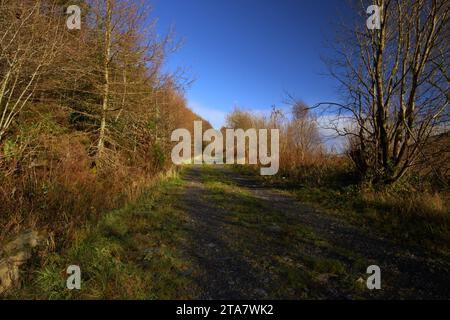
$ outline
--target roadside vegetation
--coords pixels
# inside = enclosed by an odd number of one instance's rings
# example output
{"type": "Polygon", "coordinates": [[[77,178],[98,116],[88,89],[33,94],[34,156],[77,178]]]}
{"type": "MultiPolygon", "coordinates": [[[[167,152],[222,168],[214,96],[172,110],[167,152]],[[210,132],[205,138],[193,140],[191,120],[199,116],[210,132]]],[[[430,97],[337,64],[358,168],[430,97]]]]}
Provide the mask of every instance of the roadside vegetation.
{"type": "Polygon", "coordinates": [[[263,181],[266,186],[270,186],[287,193],[295,195],[297,199],[314,207],[322,209],[331,214],[377,231],[402,243],[407,243],[443,254],[450,255],[450,213],[449,193],[448,189],[438,191],[426,190],[418,190],[407,182],[381,190],[377,190],[372,186],[354,182],[353,171],[347,171],[345,167],[336,167],[333,171],[329,172],[330,176],[317,175],[316,168],[303,168],[303,174],[308,177],[303,180],[293,179],[286,175],[280,175],[280,177],[268,178],[259,177],[259,170],[249,167],[235,166],[235,170],[241,173],[254,176],[263,181]],[[340,180],[330,183],[336,176],[347,176],[348,183],[344,183],[340,180]],[[321,180],[326,182],[320,184],[321,180]]]}
{"type": "Polygon", "coordinates": [[[106,213],[95,223],[89,223],[76,231],[70,244],[68,244],[63,252],[41,252],[28,266],[19,289],[10,292],[7,298],[34,299],[185,299],[194,298],[196,285],[189,276],[189,272],[193,267],[183,255],[181,249],[187,238],[185,226],[187,216],[185,212],[175,206],[183,192],[183,182],[178,173],[173,172],[162,177],[150,187],[145,190],[136,202],[106,213]],[[82,290],[67,290],[66,283],[67,275],[65,271],[68,265],[79,265],[82,271],[82,290]]]}
{"type": "MultiPolygon", "coordinates": [[[[37,231],[44,241],[39,244],[39,256],[33,255],[34,260],[20,267],[20,283],[28,292],[17,296],[68,298],[74,294],[60,291],[66,262],[77,261],[85,265],[84,274],[91,279],[84,297],[99,298],[128,297],[143,297],[152,276],[126,261],[137,252],[134,236],[145,238],[135,223],[151,217],[133,217],[132,206],[145,194],[151,203],[164,188],[160,177],[173,169],[170,154],[171,147],[170,134],[174,129],[182,127],[193,131],[193,120],[203,120],[188,108],[184,96],[185,77],[182,70],[172,73],[162,71],[166,58],[180,47],[171,29],[164,34],[156,33],[156,21],[147,2],[130,0],[82,1],[48,0],[26,1],[6,0],[0,2],[0,264],[0,294],[10,289],[9,282],[19,288],[17,267],[12,267],[4,247],[30,230],[37,231]],[[71,30],[66,25],[68,5],[78,5],[81,10],[81,28],[71,30]]],[[[170,257],[171,248],[162,250],[161,267],[175,265],[177,257],[170,257]]],[[[183,291],[164,292],[164,288],[151,288],[157,298],[183,296],[183,291]]],[[[169,217],[154,217],[151,225],[160,224],[169,229],[169,217]]],[[[205,120],[204,127],[211,127],[205,120]]]]}
{"type": "Polygon", "coordinates": [[[193,121],[202,119],[189,109],[183,96],[182,72],[172,75],[161,70],[168,55],[179,47],[171,30],[165,35],[158,35],[155,30],[155,20],[148,5],[137,1],[120,0],[96,1],[69,1],[53,0],[23,1],[7,0],[0,3],[0,157],[0,244],[9,241],[26,229],[37,229],[46,233],[53,250],[60,251],[75,240],[77,229],[86,223],[102,219],[102,214],[136,200],[147,187],[161,173],[171,169],[170,152],[171,148],[170,133],[176,128],[192,129],[193,121]],[[66,26],[67,15],[65,11],[68,5],[79,5],[82,13],[82,26],[80,30],[69,30],[66,26]]]}

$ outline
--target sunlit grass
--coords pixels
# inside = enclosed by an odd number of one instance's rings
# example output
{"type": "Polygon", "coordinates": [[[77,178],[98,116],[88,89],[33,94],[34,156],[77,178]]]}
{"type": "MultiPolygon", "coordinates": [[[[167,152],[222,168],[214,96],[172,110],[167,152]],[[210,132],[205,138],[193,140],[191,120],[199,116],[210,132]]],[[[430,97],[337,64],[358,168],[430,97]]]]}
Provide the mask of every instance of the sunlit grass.
{"type": "Polygon", "coordinates": [[[108,213],[95,225],[90,224],[77,232],[75,242],[66,250],[60,254],[54,253],[46,257],[42,266],[32,271],[34,280],[18,294],[22,298],[75,299],[187,299],[195,296],[195,286],[188,277],[183,274],[185,270],[193,268],[180,251],[180,244],[185,238],[182,224],[186,220],[185,213],[170,204],[182,193],[182,180],[178,177],[172,177],[156,184],[136,203],[108,213]],[[82,289],[70,291],[66,287],[66,268],[70,265],[79,265],[82,273],[82,289]]]}

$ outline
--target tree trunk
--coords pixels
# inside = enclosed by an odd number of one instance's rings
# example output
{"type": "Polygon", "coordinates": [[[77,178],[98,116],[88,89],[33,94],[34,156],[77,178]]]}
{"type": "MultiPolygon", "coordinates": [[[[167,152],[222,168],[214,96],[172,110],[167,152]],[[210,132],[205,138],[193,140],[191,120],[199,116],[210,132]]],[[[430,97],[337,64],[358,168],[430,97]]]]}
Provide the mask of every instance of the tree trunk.
{"type": "Polygon", "coordinates": [[[102,160],[104,156],[107,119],[107,114],[109,106],[109,87],[110,83],[109,76],[109,63],[111,48],[111,23],[112,15],[111,0],[106,0],[106,14],[105,29],[104,50],[103,65],[104,79],[102,103],[101,117],[100,130],[97,150],[97,154],[98,160],[102,160]]]}

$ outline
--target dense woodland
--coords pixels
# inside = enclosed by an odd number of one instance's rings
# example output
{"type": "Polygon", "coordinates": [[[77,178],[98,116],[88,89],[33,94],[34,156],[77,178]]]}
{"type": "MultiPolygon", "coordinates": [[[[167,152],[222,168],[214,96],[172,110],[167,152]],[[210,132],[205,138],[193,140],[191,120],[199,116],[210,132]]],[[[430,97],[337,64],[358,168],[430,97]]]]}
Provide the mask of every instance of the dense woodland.
{"type": "Polygon", "coordinates": [[[0,147],[0,236],[4,237],[31,226],[48,227],[57,239],[86,220],[136,197],[150,181],[170,167],[170,133],[176,128],[192,128],[194,120],[200,118],[187,107],[183,94],[183,73],[165,74],[161,69],[167,56],[180,46],[171,31],[162,36],[155,33],[155,21],[147,4],[140,1],[57,1],[50,0],[2,1],[0,7],[1,52],[0,57],[0,147]],[[66,7],[78,3],[82,14],[81,30],[69,30],[66,26],[66,7]]]}

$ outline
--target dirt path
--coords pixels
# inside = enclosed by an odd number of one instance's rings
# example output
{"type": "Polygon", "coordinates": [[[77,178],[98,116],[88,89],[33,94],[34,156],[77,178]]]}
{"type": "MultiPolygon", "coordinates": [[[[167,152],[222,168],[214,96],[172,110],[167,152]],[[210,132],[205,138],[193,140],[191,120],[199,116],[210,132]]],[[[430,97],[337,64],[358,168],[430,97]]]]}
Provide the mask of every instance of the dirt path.
{"type": "Polygon", "coordinates": [[[426,253],[396,245],[387,240],[309,207],[297,201],[291,196],[263,186],[256,180],[243,176],[223,166],[190,168],[184,176],[187,181],[186,190],[181,206],[190,215],[189,230],[190,238],[184,250],[188,258],[197,268],[191,275],[200,289],[199,299],[279,299],[331,298],[346,299],[369,298],[450,298],[450,269],[448,261],[442,261],[428,257],[426,253]],[[382,290],[370,290],[366,289],[367,267],[374,264],[381,268],[382,290]]]}

